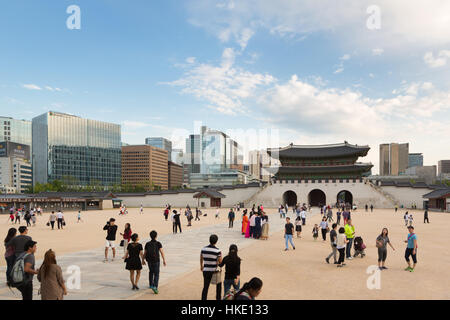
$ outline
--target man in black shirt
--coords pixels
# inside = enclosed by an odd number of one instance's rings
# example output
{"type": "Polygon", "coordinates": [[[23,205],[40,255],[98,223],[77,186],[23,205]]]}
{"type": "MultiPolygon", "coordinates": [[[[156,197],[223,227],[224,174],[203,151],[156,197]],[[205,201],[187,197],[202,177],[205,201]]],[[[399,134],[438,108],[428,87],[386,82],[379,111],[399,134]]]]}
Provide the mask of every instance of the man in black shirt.
{"type": "Polygon", "coordinates": [[[293,242],[293,233],[294,227],[292,223],[290,222],[290,218],[288,217],[286,218],[285,231],[285,244],[286,246],[285,251],[288,251],[289,247],[288,245],[289,243],[290,242],[294,250],[295,250],[295,246],[293,242]]]}
{"type": "Polygon", "coordinates": [[[105,257],[104,262],[108,262],[108,250],[110,246],[112,248],[113,256],[112,261],[114,261],[115,257],[116,250],[115,249],[115,244],[117,229],[117,225],[115,225],[115,219],[111,218],[106,224],[103,229],[107,231],[106,243],[105,248],[105,257]]]}
{"type": "Polygon", "coordinates": [[[173,233],[177,233],[177,232],[178,227],[181,234],[182,232],[181,227],[180,214],[175,210],[173,210],[174,215],[173,216],[173,233]]]}
{"type": "Polygon", "coordinates": [[[14,249],[15,256],[16,258],[22,254],[25,250],[25,246],[28,241],[32,240],[32,238],[26,234],[28,234],[28,228],[24,226],[20,226],[18,229],[20,235],[17,236],[11,239],[6,245],[7,247],[12,246],[14,249]]]}
{"type": "Polygon", "coordinates": [[[157,232],[153,230],[150,233],[151,241],[147,242],[145,246],[144,253],[143,257],[147,262],[149,269],[149,288],[152,289],[155,294],[158,294],[158,287],[160,267],[160,253],[163,260],[163,265],[166,266],[165,256],[162,248],[162,244],[156,240],[157,236],[157,232]]]}
{"type": "Polygon", "coordinates": [[[233,223],[235,218],[235,214],[232,208],[231,208],[228,215],[229,224],[229,228],[233,228],[233,223]]]}

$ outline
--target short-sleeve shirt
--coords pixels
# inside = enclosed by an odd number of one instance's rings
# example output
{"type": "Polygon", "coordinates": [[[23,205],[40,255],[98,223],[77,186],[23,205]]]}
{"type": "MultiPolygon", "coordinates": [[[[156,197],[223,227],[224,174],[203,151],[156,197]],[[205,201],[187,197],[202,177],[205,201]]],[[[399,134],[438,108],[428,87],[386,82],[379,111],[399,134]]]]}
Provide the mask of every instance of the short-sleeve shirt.
{"type": "Polygon", "coordinates": [[[382,247],[380,248],[385,249],[386,249],[387,244],[390,243],[389,237],[388,236],[384,236],[384,237],[381,235],[379,235],[376,240],[382,243],[382,247]]]}
{"type": "Polygon", "coordinates": [[[331,243],[335,243],[336,241],[337,233],[334,229],[330,231],[330,241],[331,243]]]}
{"type": "Polygon", "coordinates": [[[326,229],[328,227],[328,223],[325,221],[321,221],[320,226],[322,229],[326,229]]]}
{"type": "MultiPolygon", "coordinates": [[[[35,269],[35,258],[34,254],[30,254],[24,258],[24,266],[26,263],[30,263],[33,270],[35,269]]],[[[35,274],[25,273],[25,277],[26,281],[32,281],[35,274]]]]}
{"type": "Polygon", "coordinates": [[[293,235],[293,231],[294,227],[292,223],[289,223],[285,224],[285,234],[289,235],[293,235]]]}
{"type": "Polygon", "coordinates": [[[202,249],[201,251],[201,255],[203,259],[203,271],[206,272],[213,272],[217,270],[218,263],[218,259],[221,257],[221,253],[220,249],[219,249],[213,245],[210,244],[202,249]]]}
{"type": "Polygon", "coordinates": [[[418,241],[417,240],[417,238],[416,234],[408,234],[407,241],[408,241],[407,246],[407,248],[412,249],[414,248],[414,240],[418,241]]]}
{"type": "Polygon", "coordinates": [[[113,241],[117,240],[116,239],[117,225],[113,225],[112,227],[111,225],[106,229],[107,231],[107,235],[106,240],[113,241]]]}
{"type": "Polygon", "coordinates": [[[23,254],[25,248],[24,248],[26,243],[30,240],[32,240],[33,239],[29,236],[25,235],[19,235],[10,240],[10,242],[6,245],[8,246],[12,246],[14,249],[14,251],[17,258],[22,252],[23,254]]]}
{"type": "Polygon", "coordinates": [[[154,240],[150,240],[152,241],[147,242],[145,246],[146,256],[146,260],[151,263],[155,263],[160,262],[160,249],[162,248],[162,244],[158,241],[154,240]]]}

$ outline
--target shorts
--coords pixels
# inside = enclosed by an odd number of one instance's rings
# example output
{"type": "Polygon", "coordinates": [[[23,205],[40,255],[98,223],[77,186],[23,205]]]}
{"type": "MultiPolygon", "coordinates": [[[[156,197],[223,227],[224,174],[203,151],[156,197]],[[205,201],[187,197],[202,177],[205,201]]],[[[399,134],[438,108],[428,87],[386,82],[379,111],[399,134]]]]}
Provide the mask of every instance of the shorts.
{"type": "Polygon", "coordinates": [[[108,248],[108,247],[115,248],[115,241],[111,240],[106,240],[106,242],[105,247],[108,248]]]}
{"type": "Polygon", "coordinates": [[[297,232],[301,232],[302,230],[302,226],[300,225],[296,225],[296,228],[295,228],[297,232]]]}
{"type": "Polygon", "coordinates": [[[413,254],[414,249],[412,248],[406,248],[405,253],[405,259],[408,263],[410,262],[410,258],[409,257],[411,256],[414,263],[415,265],[417,262],[417,251],[416,249],[416,254],[413,254]]]}

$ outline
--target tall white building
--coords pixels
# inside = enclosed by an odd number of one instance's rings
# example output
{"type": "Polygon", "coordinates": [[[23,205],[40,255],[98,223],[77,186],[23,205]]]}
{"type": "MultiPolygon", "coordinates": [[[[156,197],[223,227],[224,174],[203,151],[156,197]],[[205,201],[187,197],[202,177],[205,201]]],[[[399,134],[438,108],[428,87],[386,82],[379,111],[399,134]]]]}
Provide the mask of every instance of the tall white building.
{"type": "Polygon", "coordinates": [[[15,157],[0,157],[0,185],[9,188],[14,188],[17,193],[24,193],[26,189],[32,185],[32,169],[31,164],[28,160],[15,157]]]}

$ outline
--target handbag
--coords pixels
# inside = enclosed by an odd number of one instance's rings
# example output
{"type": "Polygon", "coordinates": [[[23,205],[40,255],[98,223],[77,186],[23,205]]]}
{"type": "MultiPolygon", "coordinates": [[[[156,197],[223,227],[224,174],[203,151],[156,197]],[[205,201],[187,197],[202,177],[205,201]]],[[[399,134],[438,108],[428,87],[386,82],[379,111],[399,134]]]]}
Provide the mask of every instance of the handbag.
{"type": "Polygon", "coordinates": [[[214,272],[211,279],[211,284],[216,285],[221,283],[222,281],[222,270],[220,269],[214,272]]]}
{"type": "Polygon", "coordinates": [[[50,226],[50,222],[48,222],[47,221],[46,226],[50,226]]]}
{"type": "Polygon", "coordinates": [[[124,245],[124,240],[121,240],[120,243],[120,247],[123,247],[124,245]]]}

